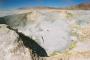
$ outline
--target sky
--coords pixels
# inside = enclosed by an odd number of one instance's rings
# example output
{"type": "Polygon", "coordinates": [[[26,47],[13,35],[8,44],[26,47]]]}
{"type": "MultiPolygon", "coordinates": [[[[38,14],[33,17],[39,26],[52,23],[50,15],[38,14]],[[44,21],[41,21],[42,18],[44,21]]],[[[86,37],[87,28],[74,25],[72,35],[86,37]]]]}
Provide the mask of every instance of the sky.
{"type": "Polygon", "coordinates": [[[90,2],[90,0],[0,0],[0,9],[10,9],[19,8],[32,7],[44,7],[42,6],[47,7],[53,7],[57,8],[66,7],[78,4],[83,3],[90,2]]]}

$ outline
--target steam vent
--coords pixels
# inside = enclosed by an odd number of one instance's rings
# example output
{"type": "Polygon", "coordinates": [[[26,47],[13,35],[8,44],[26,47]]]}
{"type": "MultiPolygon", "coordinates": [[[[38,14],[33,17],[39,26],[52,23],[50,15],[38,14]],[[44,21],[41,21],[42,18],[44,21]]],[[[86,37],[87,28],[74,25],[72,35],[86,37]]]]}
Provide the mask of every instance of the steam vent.
{"type": "Polygon", "coordinates": [[[21,9],[4,11],[0,11],[0,60],[90,60],[90,11],[88,10],[63,10],[59,9],[41,8],[32,8],[30,9],[21,9]]]}

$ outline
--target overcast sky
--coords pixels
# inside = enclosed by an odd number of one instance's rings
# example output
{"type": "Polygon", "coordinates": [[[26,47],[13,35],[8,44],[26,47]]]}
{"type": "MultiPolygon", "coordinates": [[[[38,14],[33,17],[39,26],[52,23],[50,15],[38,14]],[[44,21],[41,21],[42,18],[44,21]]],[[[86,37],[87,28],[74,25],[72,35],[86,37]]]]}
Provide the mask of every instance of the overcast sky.
{"type": "Polygon", "coordinates": [[[74,5],[86,2],[90,2],[90,0],[0,0],[1,1],[0,6],[0,8],[7,9],[19,8],[28,7],[35,7],[40,6],[43,7],[41,6],[52,7],[59,7],[57,8],[61,7],[65,7],[74,5]]]}

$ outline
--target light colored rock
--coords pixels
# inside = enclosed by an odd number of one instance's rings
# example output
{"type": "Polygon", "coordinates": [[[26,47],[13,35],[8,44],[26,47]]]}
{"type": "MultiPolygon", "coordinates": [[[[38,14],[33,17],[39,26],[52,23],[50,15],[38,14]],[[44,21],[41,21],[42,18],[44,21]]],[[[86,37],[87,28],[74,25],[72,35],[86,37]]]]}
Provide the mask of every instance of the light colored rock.
{"type": "Polygon", "coordinates": [[[45,59],[47,60],[90,60],[90,51],[84,52],[77,52],[73,51],[72,53],[62,53],[55,56],[49,57],[45,59]]]}
{"type": "Polygon", "coordinates": [[[20,40],[20,38],[18,34],[14,31],[9,29],[8,27],[7,29],[7,25],[1,24],[0,25],[0,60],[32,60],[32,57],[31,57],[29,49],[25,47],[22,40],[20,40]]]}

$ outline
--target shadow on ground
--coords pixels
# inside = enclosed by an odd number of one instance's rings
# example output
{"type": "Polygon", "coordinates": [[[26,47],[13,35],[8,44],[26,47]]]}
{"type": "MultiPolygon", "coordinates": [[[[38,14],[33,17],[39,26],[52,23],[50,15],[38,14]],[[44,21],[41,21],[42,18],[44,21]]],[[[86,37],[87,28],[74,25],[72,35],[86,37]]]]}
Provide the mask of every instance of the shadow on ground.
{"type": "Polygon", "coordinates": [[[44,57],[48,56],[47,55],[46,51],[33,40],[30,38],[21,33],[18,33],[22,40],[24,44],[27,48],[31,48],[33,53],[37,53],[38,55],[39,56],[44,57]]]}

